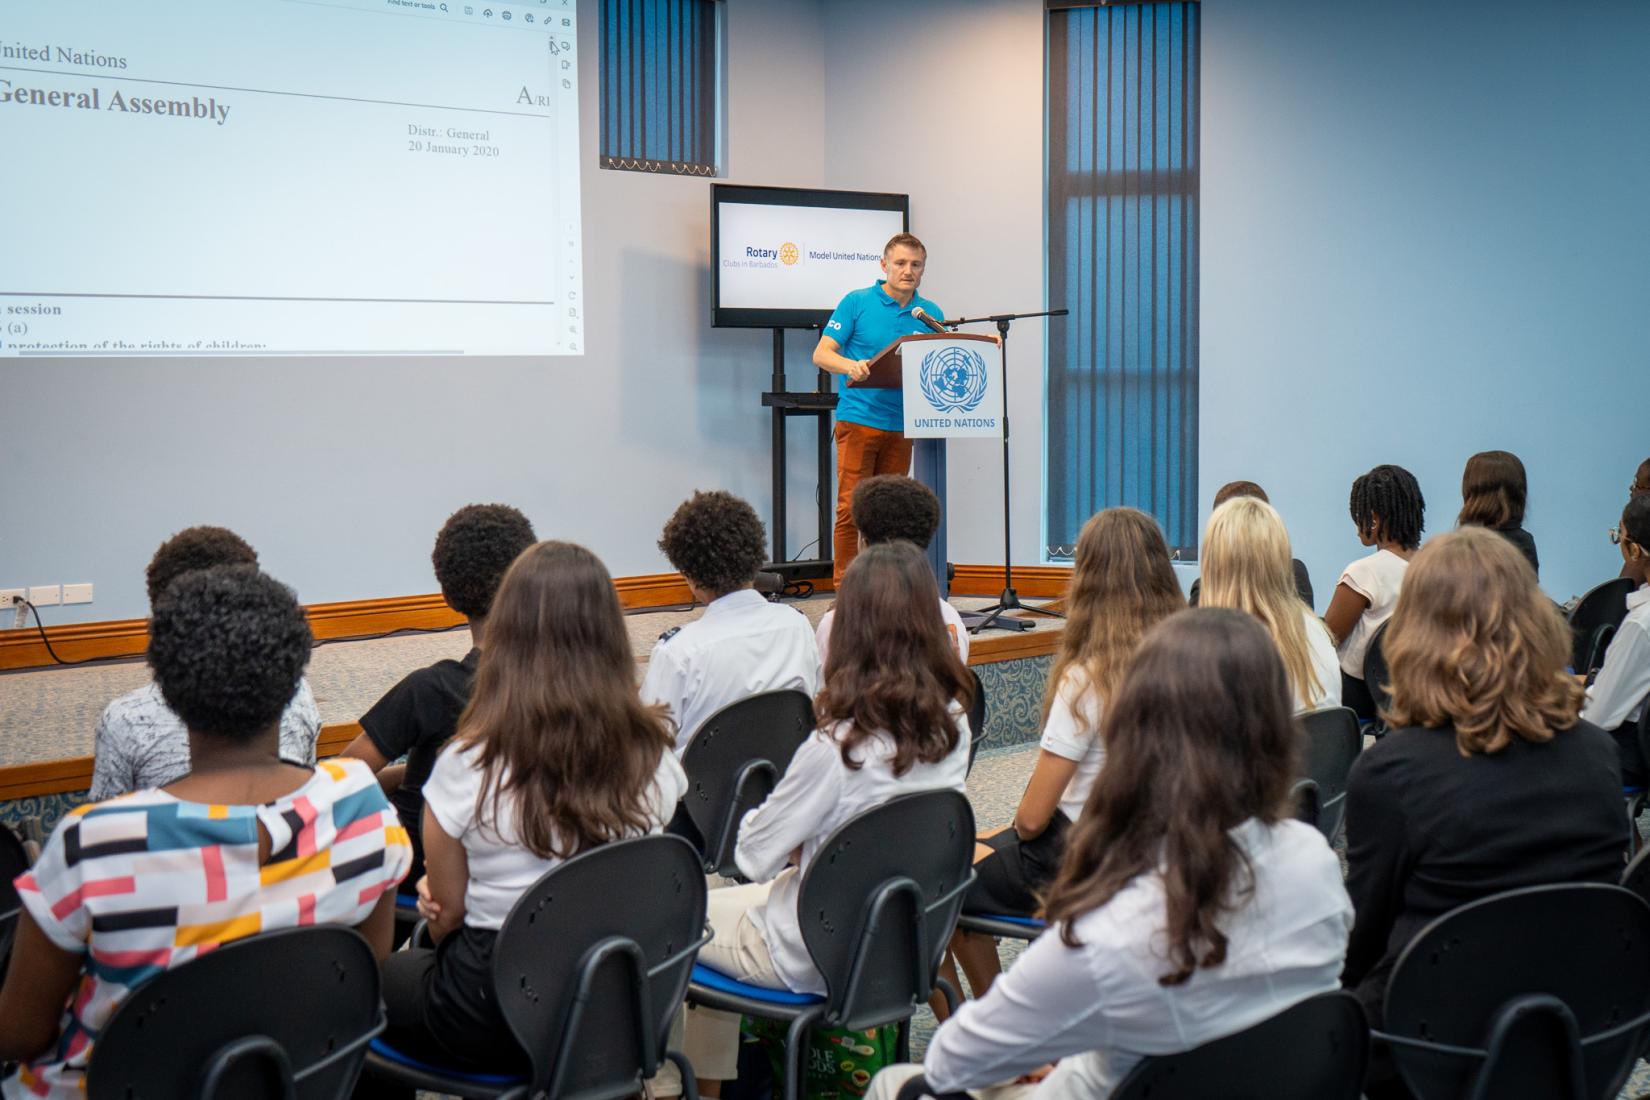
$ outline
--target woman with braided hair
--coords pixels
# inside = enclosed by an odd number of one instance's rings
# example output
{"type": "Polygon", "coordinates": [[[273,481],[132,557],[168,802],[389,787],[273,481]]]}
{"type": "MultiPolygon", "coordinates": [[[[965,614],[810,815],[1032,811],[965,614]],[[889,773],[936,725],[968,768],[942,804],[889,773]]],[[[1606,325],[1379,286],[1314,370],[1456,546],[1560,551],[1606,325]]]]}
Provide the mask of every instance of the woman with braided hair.
{"type": "Polygon", "coordinates": [[[1417,481],[1409,471],[1396,465],[1380,465],[1354,480],[1348,507],[1362,545],[1377,547],[1375,553],[1352,562],[1340,576],[1324,620],[1337,644],[1342,676],[1342,703],[1367,720],[1375,718],[1376,704],[1363,678],[1364,659],[1374,634],[1393,612],[1407,565],[1419,547],[1424,526],[1425,501],[1417,481]]]}

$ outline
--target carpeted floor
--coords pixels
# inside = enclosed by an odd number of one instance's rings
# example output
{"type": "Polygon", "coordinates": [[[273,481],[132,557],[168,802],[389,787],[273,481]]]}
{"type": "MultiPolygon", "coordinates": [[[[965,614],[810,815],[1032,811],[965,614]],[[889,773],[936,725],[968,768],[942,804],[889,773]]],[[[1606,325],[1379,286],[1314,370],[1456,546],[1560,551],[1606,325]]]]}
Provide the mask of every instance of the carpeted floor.
{"type": "MultiPolygon", "coordinates": [[[[0,673],[0,766],[91,755],[97,721],[108,701],[149,681],[149,671],[141,658],[71,667],[52,667],[0,673]]],[[[353,722],[406,673],[445,658],[461,659],[470,648],[469,630],[461,627],[445,631],[323,643],[314,649],[307,673],[324,725],[353,722]]],[[[625,621],[640,669],[662,632],[700,617],[703,607],[642,612],[627,615],[625,621]]],[[[789,603],[816,624],[834,601],[829,594],[789,603]]],[[[963,610],[984,606],[991,600],[958,596],[953,603],[963,610]]],[[[993,629],[976,636],[982,638],[1009,636],[1010,632],[993,629]]],[[[1044,622],[1036,628],[1045,631],[1060,629],[1057,623],[1044,622]]]]}

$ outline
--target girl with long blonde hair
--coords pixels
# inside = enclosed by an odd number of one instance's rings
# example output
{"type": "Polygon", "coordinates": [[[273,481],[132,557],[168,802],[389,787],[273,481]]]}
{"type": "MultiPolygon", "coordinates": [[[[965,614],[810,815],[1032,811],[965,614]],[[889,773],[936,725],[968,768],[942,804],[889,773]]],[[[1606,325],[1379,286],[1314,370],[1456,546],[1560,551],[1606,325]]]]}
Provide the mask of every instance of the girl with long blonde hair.
{"type": "Polygon", "coordinates": [[[1245,611],[1260,621],[1277,646],[1290,682],[1297,711],[1340,705],[1339,667],[1334,645],[1326,627],[1299,598],[1293,576],[1289,536],[1280,515],[1269,503],[1252,497],[1238,497],[1216,508],[1207,524],[1202,551],[1201,605],[1245,611]]]}
{"type": "MultiPolygon", "coordinates": [[[[1162,532],[1153,517],[1132,508],[1111,508],[1091,516],[1079,535],[1067,607],[1068,621],[1045,695],[1040,753],[1011,826],[982,837],[976,849],[976,879],[964,907],[977,912],[1034,913],[1040,906],[1039,894],[1057,872],[1067,830],[1078,820],[1105,761],[1105,747],[1099,735],[1102,711],[1117,690],[1142,638],[1158,623],[1186,606],[1162,532]]],[[[987,936],[959,932],[952,947],[976,994],[981,996],[1000,970],[993,940],[987,936]]]]}

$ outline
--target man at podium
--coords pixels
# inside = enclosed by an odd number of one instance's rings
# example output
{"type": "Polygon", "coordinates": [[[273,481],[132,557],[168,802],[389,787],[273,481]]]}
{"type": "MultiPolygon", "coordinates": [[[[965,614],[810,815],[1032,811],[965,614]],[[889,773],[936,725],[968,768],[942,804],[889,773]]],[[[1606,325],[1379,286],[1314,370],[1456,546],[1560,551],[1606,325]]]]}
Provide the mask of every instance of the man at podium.
{"type": "MultiPolygon", "coordinates": [[[[918,238],[906,232],[889,239],[880,264],[886,277],[869,287],[848,292],[831,316],[811,358],[818,368],[857,381],[868,377],[870,358],[898,338],[929,331],[912,313],[917,307],[938,321],[944,316],[939,306],[916,293],[925,272],[926,248],[918,238]]],[[[848,386],[841,387],[834,431],[838,486],[833,542],[833,578],[837,584],[858,550],[858,533],[852,521],[850,506],[853,490],[862,479],[879,474],[909,474],[913,443],[903,435],[903,403],[902,390],[848,386]]]]}

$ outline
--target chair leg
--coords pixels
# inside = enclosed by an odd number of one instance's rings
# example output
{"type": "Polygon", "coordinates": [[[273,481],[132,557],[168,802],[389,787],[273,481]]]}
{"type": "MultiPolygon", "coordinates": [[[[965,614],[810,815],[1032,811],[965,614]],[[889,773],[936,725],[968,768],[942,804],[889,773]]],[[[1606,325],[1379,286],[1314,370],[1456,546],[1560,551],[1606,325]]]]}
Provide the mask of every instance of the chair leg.
{"type": "Polygon", "coordinates": [[[912,1020],[908,1017],[899,1021],[897,1025],[897,1035],[895,1057],[895,1062],[901,1064],[910,1062],[910,1026],[912,1020]]]}
{"type": "Polygon", "coordinates": [[[804,1094],[802,1078],[808,1063],[807,1050],[809,1034],[815,1018],[809,1015],[802,1015],[793,1020],[788,1029],[786,1040],[786,1070],[784,1084],[784,1100],[799,1100],[804,1094]]]}
{"type": "Polygon", "coordinates": [[[681,1100],[699,1100],[696,1080],[692,1067],[682,1052],[666,1049],[666,1058],[677,1066],[680,1074],[682,1085],[681,1100]]]}

